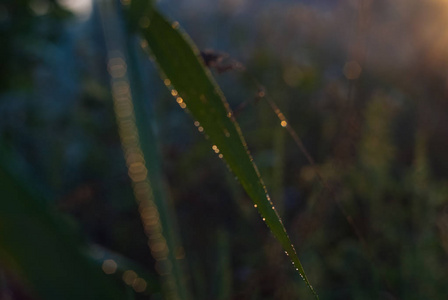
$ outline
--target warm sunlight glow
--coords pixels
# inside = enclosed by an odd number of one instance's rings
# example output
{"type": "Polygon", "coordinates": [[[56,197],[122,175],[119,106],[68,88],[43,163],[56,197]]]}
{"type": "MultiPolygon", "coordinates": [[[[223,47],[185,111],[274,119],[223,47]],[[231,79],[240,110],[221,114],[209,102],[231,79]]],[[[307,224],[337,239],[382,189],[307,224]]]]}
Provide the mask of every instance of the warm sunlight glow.
{"type": "Polygon", "coordinates": [[[131,285],[138,276],[137,275],[134,271],[130,270],[128,270],[124,272],[122,278],[125,283],[129,285],[131,285]]]}
{"type": "Polygon", "coordinates": [[[135,279],[132,285],[132,286],[136,292],[140,292],[140,293],[145,291],[147,286],[147,284],[145,280],[141,278],[136,278],[138,279],[135,279]]]}
{"type": "Polygon", "coordinates": [[[106,260],[105,260],[102,265],[102,270],[103,270],[105,274],[114,274],[116,272],[117,268],[117,264],[114,260],[110,259],[106,260]]]}
{"type": "Polygon", "coordinates": [[[71,11],[80,17],[84,18],[89,16],[91,14],[92,10],[92,0],[58,0],[58,3],[62,6],[71,11]]]}

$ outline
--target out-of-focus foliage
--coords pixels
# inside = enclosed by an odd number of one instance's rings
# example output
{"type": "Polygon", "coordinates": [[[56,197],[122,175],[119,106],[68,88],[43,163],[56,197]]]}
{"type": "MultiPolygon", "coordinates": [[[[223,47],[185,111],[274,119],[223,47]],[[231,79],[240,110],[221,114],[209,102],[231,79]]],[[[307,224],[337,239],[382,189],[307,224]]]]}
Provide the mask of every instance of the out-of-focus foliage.
{"type": "MultiPolygon", "coordinates": [[[[99,267],[94,265],[82,251],[79,240],[63,220],[59,219],[46,209],[39,194],[18,182],[2,162],[0,169],[0,188],[2,195],[0,214],[0,262],[11,277],[18,276],[23,277],[29,283],[24,291],[37,295],[43,299],[87,299],[91,298],[100,299],[121,299],[125,298],[124,287],[118,288],[110,278],[106,278],[99,267]]],[[[6,283],[2,283],[5,287],[2,293],[2,298],[20,297],[20,294],[10,293],[6,283]]],[[[7,155],[4,150],[1,155],[7,155]]]]}
{"type": "MultiPolygon", "coordinates": [[[[247,72],[233,70],[220,74],[214,73],[233,109],[246,100],[250,103],[236,116],[276,207],[282,207],[284,223],[297,249],[310,279],[323,299],[444,299],[447,294],[448,217],[447,96],[447,33],[448,7],[444,1],[344,1],[252,1],[248,0],[196,1],[160,1],[161,9],[181,24],[201,49],[212,49],[229,55],[223,62],[235,60],[243,64],[247,72]],[[316,167],[334,190],[335,198],[316,181],[314,172],[264,100],[252,101],[259,92],[250,75],[262,83],[270,97],[276,101],[315,159],[316,167]],[[363,239],[358,237],[347,221],[349,215],[363,239]],[[341,212],[335,200],[345,208],[346,216],[341,212]]],[[[0,143],[6,143],[24,157],[44,191],[55,196],[57,210],[68,215],[89,241],[93,241],[135,260],[155,274],[132,194],[116,128],[108,85],[102,32],[95,9],[88,22],[77,23],[70,19],[56,19],[51,9],[37,16],[28,2],[5,1],[0,4],[2,51],[0,110],[0,143]]],[[[183,246],[176,255],[187,264],[187,280],[195,299],[293,299],[308,296],[305,286],[297,281],[281,250],[268,233],[249,200],[186,115],[164,90],[163,84],[154,73],[147,87],[155,107],[168,191],[174,201],[183,246]]],[[[2,269],[2,293],[27,284],[2,269]]],[[[24,169],[17,162],[16,171],[24,169]]]]}
{"type": "Polygon", "coordinates": [[[7,0],[2,2],[0,9],[0,42],[2,46],[0,49],[0,54],[2,58],[2,67],[0,73],[0,90],[3,91],[16,88],[31,88],[33,71],[46,57],[48,46],[62,38],[62,28],[60,25],[63,20],[70,16],[70,13],[53,0],[47,1],[19,0],[21,1],[7,0]]]}

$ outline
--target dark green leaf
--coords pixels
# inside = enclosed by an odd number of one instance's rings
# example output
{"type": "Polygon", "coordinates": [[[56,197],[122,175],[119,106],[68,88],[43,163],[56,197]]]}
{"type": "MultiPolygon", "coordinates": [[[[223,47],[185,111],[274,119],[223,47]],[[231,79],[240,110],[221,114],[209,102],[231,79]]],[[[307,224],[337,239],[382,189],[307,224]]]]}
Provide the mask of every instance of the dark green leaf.
{"type": "Polygon", "coordinates": [[[70,229],[68,224],[52,213],[43,205],[44,201],[39,201],[39,197],[13,177],[4,167],[0,165],[0,263],[11,271],[15,272],[29,284],[31,293],[37,293],[41,299],[55,300],[64,299],[72,300],[87,299],[125,299],[124,289],[118,288],[116,284],[102,272],[101,268],[88,259],[80,246],[79,239],[70,229]]]}
{"type": "Polygon", "coordinates": [[[195,125],[202,130],[213,144],[213,149],[223,157],[257,207],[262,217],[282,246],[314,295],[318,298],[307,278],[294,248],[276,211],[269,197],[256,167],[248,150],[240,129],[222,93],[210,74],[209,70],[205,68],[197,49],[185,34],[179,31],[177,23],[170,24],[163,16],[152,8],[145,17],[149,18],[149,27],[143,29],[143,34],[158,65],[165,83],[179,104],[190,112],[195,120],[195,125]]]}

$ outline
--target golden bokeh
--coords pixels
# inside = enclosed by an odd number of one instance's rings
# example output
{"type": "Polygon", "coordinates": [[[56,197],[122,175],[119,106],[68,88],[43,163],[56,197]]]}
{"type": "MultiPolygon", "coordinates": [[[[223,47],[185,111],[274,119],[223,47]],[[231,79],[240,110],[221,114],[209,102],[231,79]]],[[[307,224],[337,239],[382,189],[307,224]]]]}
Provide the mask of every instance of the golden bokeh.
{"type": "Polygon", "coordinates": [[[105,274],[113,274],[116,272],[117,268],[117,264],[114,260],[110,259],[106,259],[108,260],[104,260],[102,265],[102,269],[105,274]]]}

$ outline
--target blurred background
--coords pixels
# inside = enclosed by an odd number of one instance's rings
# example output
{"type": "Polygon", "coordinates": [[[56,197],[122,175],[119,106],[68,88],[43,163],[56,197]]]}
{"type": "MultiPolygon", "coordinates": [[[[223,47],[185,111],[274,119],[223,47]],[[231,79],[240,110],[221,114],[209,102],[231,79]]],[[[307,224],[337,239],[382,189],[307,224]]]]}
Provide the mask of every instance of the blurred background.
{"type": "MultiPolygon", "coordinates": [[[[322,299],[446,299],[448,292],[448,136],[448,2],[441,0],[414,1],[356,0],[273,1],[233,0],[162,0],[156,4],[170,19],[178,22],[200,49],[223,54],[222,66],[234,66],[237,62],[245,68],[230,68],[225,72],[212,71],[233,110],[238,108],[237,118],[259,170],[312,283],[322,299]],[[259,90],[254,80],[261,82],[268,97],[277,103],[315,161],[312,167],[265,100],[256,100],[259,90]],[[331,188],[325,189],[316,178],[316,170],[331,188]]],[[[133,106],[147,118],[150,143],[158,152],[146,163],[160,166],[157,177],[164,203],[160,219],[168,224],[176,247],[172,254],[182,270],[177,273],[192,299],[312,299],[309,292],[254,209],[250,199],[193,124],[193,119],[174,102],[136,36],[127,36],[124,8],[129,1],[100,0],[5,0],[0,3],[0,128],[1,164],[22,188],[44,196],[39,205],[52,214],[91,249],[89,258],[128,293],[129,299],[177,299],[164,294],[163,275],[142,223],[135,194],[135,183],[123,152],[123,130],[119,131],[120,110],[114,102],[114,69],[110,58],[119,50],[125,67],[138,79],[143,104],[133,106]],[[130,272],[139,268],[142,282],[130,272]]],[[[0,255],[0,299],[39,299],[23,273],[16,272],[7,255],[0,255]]],[[[22,231],[4,227],[3,231],[32,236],[37,234],[31,221],[22,231]]],[[[16,199],[2,187],[0,199],[3,208],[16,199]]],[[[45,277],[50,274],[43,263],[39,272],[45,277]]]]}

